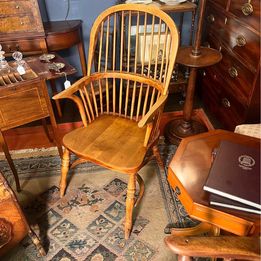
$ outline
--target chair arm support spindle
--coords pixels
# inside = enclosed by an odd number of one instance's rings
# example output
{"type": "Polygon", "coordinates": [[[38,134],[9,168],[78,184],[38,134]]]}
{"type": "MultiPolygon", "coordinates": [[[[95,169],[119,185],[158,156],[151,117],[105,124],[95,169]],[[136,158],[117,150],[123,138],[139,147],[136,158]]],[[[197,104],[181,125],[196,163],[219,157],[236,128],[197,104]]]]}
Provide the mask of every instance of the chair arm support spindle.
{"type": "Polygon", "coordinates": [[[152,121],[155,114],[159,109],[162,105],[163,106],[168,96],[166,95],[162,95],[158,100],[144,116],[138,123],[138,127],[140,128],[144,127],[144,126],[152,121]]]}

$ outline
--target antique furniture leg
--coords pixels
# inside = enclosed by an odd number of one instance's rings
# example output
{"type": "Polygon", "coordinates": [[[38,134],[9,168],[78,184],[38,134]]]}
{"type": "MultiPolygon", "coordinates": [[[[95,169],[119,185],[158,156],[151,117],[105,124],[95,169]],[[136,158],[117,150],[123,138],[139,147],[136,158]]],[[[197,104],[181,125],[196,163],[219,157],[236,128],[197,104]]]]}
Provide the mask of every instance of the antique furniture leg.
{"type": "Polygon", "coordinates": [[[82,41],[80,41],[77,45],[78,50],[80,58],[82,71],[84,77],[85,75],[86,77],[87,71],[86,63],[85,59],[85,55],[84,46],[82,41]]]}
{"type": "Polygon", "coordinates": [[[61,172],[60,189],[60,197],[63,197],[65,192],[66,186],[66,180],[69,169],[70,159],[70,154],[69,150],[65,148],[64,151],[62,161],[61,172]]]}
{"type": "Polygon", "coordinates": [[[33,230],[29,227],[28,235],[29,235],[33,243],[36,247],[37,251],[39,252],[41,256],[46,256],[46,252],[43,247],[38,237],[33,230]]]}
{"type": "MultiPolygon", "coordinates": [[[[54,79],[50,79],[50,83],[52,91],[53,96],[57,94],[58,92],[56,86],[55,81],[54,79]]],[[[58,100],[55,100],[55,102],[57,110],[59,117],[62,117],[62,112],[61,108],[60,103],[58,100]]]]}
{"type": "Polygon", "coordinates": [[[133,209],[134,207],[135,200],[136,182],[136,173],[132,174],[130,174],[128,184],[127,195],[126,204],[126,208],[125,227],[125,239],[127,239],[129,238],[132,226],[133,209]]]}
{"type": "Polygon", "coordinates": [[[9,150],[3,135],[2,131],[0,131],[0,140],[1,146],[4,152],[6,158],[11,169],[14,176],[15,181],[16,185],[16,189],[18,193],[19,192],[21,191],[19,179],[17,172],[14,165],[13,161],[9,152],[9,150]]]}
{"type": "Polygon", "coordinates": [[[177,57],[177,63],[179,63],[186,66],[191,67],[184,108],[183,111],[183,119],[179,119],[171,121],[168,123],[165,129],[165,137],[167,141],[173,144],[180,144],[181,139],[192,135],[206,131],[206,127],[199,122],[192,119],[193,103],[194,95],[197,73],[197,69],[213,65],[219,62],[222,58],[221,53],[216,50],[209,48],[201,47],[201,39],[205,9],[206,0],[201,0],[199,4],[199,16],[198,27],[196,32],[194,45],[189,47],[180,47],[177,57]]]}
{"type": "Polygon", "coordinates": [[[135,207],[138,205],[142,198],[144,194],[145,188],[144,182],[140,175],[137,173],[137,181],[139,185],[139,194],[137,200],[135,202],[135,207]]]}
{"type": "Polygon", "coordinates": [[[164,163],[160,155],[159,150],[157,145],[155,145],[154,147],[153,145],[152,151],[153,149],[153,154],[155,157],[158,164],[160,168],[164,169],[164,163]]]}
{"type": "Polygon", "coordinates": [[[51,142],[52,144],[53,140],[50,135],[49,132],[48,127],[46,121],[46,119],[44,118],[40,121],[42,121],[42,125],[44,129],[46,135],[50,143],[51,142]]]}

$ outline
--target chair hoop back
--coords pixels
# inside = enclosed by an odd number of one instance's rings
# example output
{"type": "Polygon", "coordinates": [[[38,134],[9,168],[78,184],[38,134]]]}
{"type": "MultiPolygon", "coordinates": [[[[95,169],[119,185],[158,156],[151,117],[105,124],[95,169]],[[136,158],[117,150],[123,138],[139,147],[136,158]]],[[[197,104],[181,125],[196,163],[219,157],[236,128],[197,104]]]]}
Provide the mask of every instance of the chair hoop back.
{"type": "Polygon", "coordinates": [[[93,68],[98,72],[107,71],[122,71],[145,75],[148,77],[156,79],[163,83],[163,94],[167,93],[168,88],[173,71],[175,59],[179,43],[179,36],[178,31],[174,22],[170,16],[155,6],[151,6],[140,4],[120,4],[109,8],[99,15],[93,25],[90,36],[90,40],[88,62],[88,70],[87,75],[91,75],[93,68]]]}

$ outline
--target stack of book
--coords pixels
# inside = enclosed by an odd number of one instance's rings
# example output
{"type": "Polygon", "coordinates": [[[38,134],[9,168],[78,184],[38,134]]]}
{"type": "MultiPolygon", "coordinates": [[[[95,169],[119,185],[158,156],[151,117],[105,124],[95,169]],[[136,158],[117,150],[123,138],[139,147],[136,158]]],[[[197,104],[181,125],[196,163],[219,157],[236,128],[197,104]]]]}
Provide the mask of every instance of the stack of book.
{"type": "Polygon", "coordinates": [[[210,205],[226,208],[250,212],[250,213],[261,214],[260,183],[260,149],[227,141],[222,141],[217,151],[207,180],[203,189],[210,193],[209,200],[210,205]]]}

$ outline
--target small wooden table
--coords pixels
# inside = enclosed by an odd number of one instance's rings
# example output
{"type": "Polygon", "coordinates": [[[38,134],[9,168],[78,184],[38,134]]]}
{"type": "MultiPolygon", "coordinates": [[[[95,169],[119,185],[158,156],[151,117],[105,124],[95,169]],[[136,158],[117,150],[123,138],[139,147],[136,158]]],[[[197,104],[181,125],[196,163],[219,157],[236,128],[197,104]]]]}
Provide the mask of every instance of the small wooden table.
{"type": "Polygon", "coordinates": [[[209,194],[202,189],[208,176],[211,165],[212,155],[213,149],[219,146],[220,141],[225,140],[260,148],[260,139],[250,137],[222,130],[214,130],[208,132],[186,138],[182,140],[169,166],[168,173],[168,180],[172,188],[176,191],[179,196],[179,198],[190,216],[198,220],[212,224],[226,231],[242,236],[256,234],[260,234],[260,217],[259,215],[232,210],[210,207],[208,202],[209,194]]]}
{"type": "Polygon", "coordinates": [[[46,37],[46,41],[47,47],[49,52],[57,51],[69,48],[73,46],[77,46],[79,54],[83,76],[85,76],[87,72],[87,68],[86,63],[84,47],[82,36],[82,20],[66,20],[64,21],[52,21],[44,22],[43,24],[46,37]]]}
{"type": "MultiPolygon", "coordinates": [[[[67,62],[64,58],[60,57],[56,52],[55,54],[55,58],[51,60],[51,62],[64,63],[65,67],[58,72],[50,71],[48,67],[48,63],[41,62],[39,58],[40,55],[35,56],[27,57],[24,59],[28,64],[33,71],[42,79],[45,80],[49,80],[52,90],[52,94],[54,95],[58,93],[58,91],[55,83],[55,79],[63,77],[65,82],[65,74],[67,75],[71,75],[77,72],[77,70],[67,62]]],[[[56,100],[55,102],[57,110],[59,116],[62,117],[62,111],[60,106],[59,101],[56,100]]]]}
{"type": "Polygon", "coordinates": [[[15,179],[17,191],[21,191],[18,175],[3,134],[4,131],[29,123],[36,120],[42,120],[44,129],[51,143],[52,140],[49,135],[47,125],[45,120],[48,116],[50,119],[54,140],[57,146],[61,158],[63,153],[61,144],[60,143],[57,132],[57,126],[47,89],[44,79],[41,79],[31,68],[26,70],[25,75],[20,75],[16,72],[13,71],[0,75],[0,145],[5,154],[7,160],[15,179]]]}

